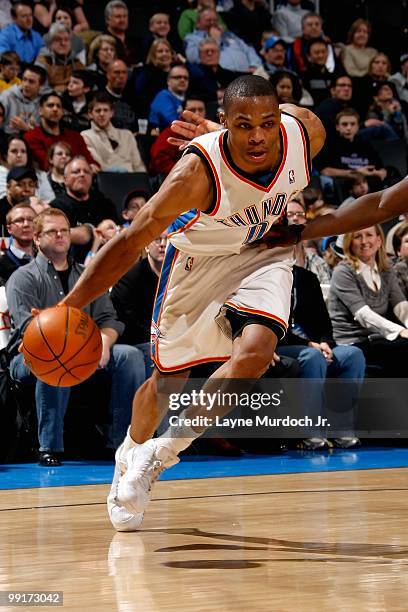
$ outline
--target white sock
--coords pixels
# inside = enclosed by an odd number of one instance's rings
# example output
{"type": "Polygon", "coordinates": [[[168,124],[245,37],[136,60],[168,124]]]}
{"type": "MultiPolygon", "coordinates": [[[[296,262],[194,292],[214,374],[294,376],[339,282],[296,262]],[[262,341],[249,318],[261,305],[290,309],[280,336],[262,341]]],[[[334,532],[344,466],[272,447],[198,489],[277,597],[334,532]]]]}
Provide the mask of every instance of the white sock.
{"type": "Polygon", "coordinates": [[[133,448],[136,446],[140,446],[131,438],[130,433],[130,425],[129,427],[126,436],[122,444],[122,447],[120,451],[120,459],[121,461],[125,461],[127,453],[133,448]]]}
{"type": "MultiPolygon", "coordinates": [[[[183,424],[175,426],[171,426],[160,436],[157,439],[160,445],[160,440],[162,440],[165,446],[170,449],[176,454],[189,447],[193,441],[205,432],[196,432],[191,427],[183,424]]],[[[182,423],[186,416],[184,411],[179,415],[181,423],[182,423]]]]}

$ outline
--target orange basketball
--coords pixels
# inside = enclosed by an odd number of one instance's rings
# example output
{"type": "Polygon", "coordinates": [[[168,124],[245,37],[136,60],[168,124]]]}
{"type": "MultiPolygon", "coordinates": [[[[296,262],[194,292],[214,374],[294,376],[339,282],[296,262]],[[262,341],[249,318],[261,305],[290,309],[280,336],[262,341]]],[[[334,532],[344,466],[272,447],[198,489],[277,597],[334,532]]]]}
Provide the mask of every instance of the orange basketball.
{"type": "Polygon", "coordinates": [[[22,351],[26,363],[36,377],[49,385],[63,387],[69,387],[81,383],[93,374],[97,368],[102,354],[102,341],[100,332],[93,319],[84,312],[74,307],[52,307],[43,311],[30,322],[24,334],[22,351]]]}

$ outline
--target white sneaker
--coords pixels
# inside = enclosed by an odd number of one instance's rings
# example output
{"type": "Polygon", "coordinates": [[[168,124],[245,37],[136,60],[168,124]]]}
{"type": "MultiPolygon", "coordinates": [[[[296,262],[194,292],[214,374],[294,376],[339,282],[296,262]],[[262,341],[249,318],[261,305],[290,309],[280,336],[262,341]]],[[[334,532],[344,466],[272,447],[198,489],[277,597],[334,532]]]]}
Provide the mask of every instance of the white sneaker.
{"type": "Polygon", "coordinates": [[[117,450],[115,456],[115,469],[111,488],[107,500],[107,505],[109,517],[113,526],[117,531],[122,532],[126,531],[128,532],[138,530],[142,524],[144,513],[132,513],[127,511],[118,501],[117,496],[119,482],[126,470],[126,465],[120,457],[123,444],[117,450]]]}
{"type": "Polygon", "coordinates": [[[152,439],[139,446],[133,448],[126,454],[127,470],[119,482],[117,496],[118,502],[134,515],[143,513],[150,499],[151,487],[163,470],[179,462],[178,456],[162,444],[157,443],[159,439],[152,439]]]}

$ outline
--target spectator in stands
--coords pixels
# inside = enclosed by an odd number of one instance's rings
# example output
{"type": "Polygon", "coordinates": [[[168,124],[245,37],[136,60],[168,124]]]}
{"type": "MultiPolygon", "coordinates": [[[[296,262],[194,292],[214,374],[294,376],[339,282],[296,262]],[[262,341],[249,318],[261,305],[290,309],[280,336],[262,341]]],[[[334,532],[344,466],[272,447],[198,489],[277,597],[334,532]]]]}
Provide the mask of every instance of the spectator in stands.
{"type": "Polygon", "coordinates": [[[262,32],[267,28],[271,27],[271,15],[266,2],[261,2],[253,0],[237,0],[234,5],[225,15],[228,22],[229,29],[231,30],[245,42],[259,51],[262,32]]]}
{"type": "Polygon", "coordinates": [[[149,123],[152,128],[156,128],[160,131],[169,126],[171,122],[179,117],[181,113],[186,94],[189,84],[189,73],[187,69],[184,65],[180,64],[172,67],[168,75],[167,84],[167,89],[164,89],[158,93],[152,102],[149,117],[149,123]]]}
{"type": "Polygon", "coordinates": [[[17,0],[11,7],[11,15],[13,19],[13,23],[0,31],[0,53],[7,51],[12,51],[18,54],[22,62],[30,64],[34,62],[44,44],[41,35],[33,29],[33,13],[31,4],[27,1],[21,0],[17,0]]]}
{"type": "MultiPolygon", "coordinates": [[[[52,23],[63,20],[56,18],[56,13],[60,10],[65,12],[69,11],[70,22],[69,26],[71,30],[76,33],[90,29],[90,27],[80,3],[76,1],[72,2],[66,2],[66,0],[62,0],[62,2],[56,2],[53,0],[34,0],[34,17],[37,27],[41,34],[45,34],[49,29],[52,23]],[[73,13],[69,8],[70,3],[72,5],[73,13]],[[76,25],[73,26],[74,20],[76,25]],[[60,3],[61,7],[58,6],[60,3]]],[[[63,21],[67,21],[66,16],[63,21]]]]}
{"type": "Polygon", "coordinates": [[[71,41],[71,32],[67,27],[60,23],[56,23],[51,26],[48,35],[48,41],[47,48],[43,50],[37,59],[37,63],[44,67],[47,72],[49,86],[54,90],[61,93],[65,91],[73,71],[84,68],[83,64],[76,58],[72,50],[71,41]]]}
{"type": "Polygon", "coordinates": [[[7,223],[7,213],[16,205],[28,200],[30,204],[37,214],[49,205],[43,203],[34,195],[37,187],[37,178],[34,170],[30,168],[20,166],[12,169],[8,172],[7,179],[7,184],[6,195],[0,199],[0,224],[2,235],[8,236],[7,223]]]}
{"type": "Polygon", "coordinates": [[[352,106],[351,101],[353,94],[353,87],[351,78],[347,75],[343,74],[334,74],[331,81],[330,92],[331,96],[323,100],[315,109],[315,113],[321,120],[326,130],[327,138],[332,138],[335,134],[335,122],[337,114],[341,111],[352,106]]]}
{"type": "Polygon", "coordinates": [[[396,259],[393,264],[393,269],[397,277],[398,281],[406,299],[408,299],[408,222],[404,222],[394,233],[392,242],[396,259]]]}
{"type": "MultiPolygon", "coordinates": [[[[205,9],[209,9],[216,10],[216,4],[215,0],[197,0],[197,8],[188,8],[183,11],[180,16],[177,27],[180,38],[184,40],[187,35],[193,32],[196,28],[197,21],[199,12],[205,9]]],[[[227,29],[221,15],[219,15],[219,21],[223,28],[227,29]]]]}
{"type": "MultiPolygon", "coordinates": [[[[363,77],[354,80],[354,101],[360,116],[365,117],[369,106],[375,93],[376,89],[380,83],[387,82],[391,73],[391,63],[387,55],[383,53],[379,53],[373,57],[369,63],[368,73],[363,77]]],[[[375,125],[379,124],[378,119],[371,119],[369,124],[366,121],[366,126],[375,125]]]]}
{"type": "Polygon", "coordinates": [[[408,143],[408,124],[404,111],[400,102],[397,97],[395,86],[391,82],[378,83],[375,94],[373,97],[373,101],[368,110],[367,119],[377,119],[387,125],[396,135],[400,139],[408,143]]]}
{"type": "MultiPolygon", "coordinates": [[[[77,30],[73,28],[81,27],[81,24],[77,23],[73,12],[65,5],[58,7],[56,7],[52,15],[52,23],[59,23],[66,26],[71,31],[71,44],[74,57],[80,61],[84,65],[86,65],[86,48],[84,42],[81,37],[76,34],[77,30]]],[[[47,45],[48,39],[48,34],[45,34],[44,41],[47,45]]],[[[74,11],[79,8],[83,9],[78,4],[74,9],[74,11]]]]}
{"type": "Polygon", "coordinates": [[[27,264],[33,258],[33,222],[36,214],[27,201],[24,201],[10,209],[6,216],[7,230],[12,240],[8,248],[0,254],[0,278],[3,285],[6,282],[14,271],[20,267],[27,264]]]}
{"type": "Polygon", "coordinates": [[[92,190],[92,170],[86,159],[80,156],[76,156],[66,164],[64,172],[65,178],[65,193],[61,194],[51,203],[52,207],[62,210],[68,217],[71,228],[71,242],[75,245],[74,254],[76,260],[82,262],[85,258],[93,239],[93,228],[103,220],[109,218],[118,223],[119,219],[114,204],[102,194],[92,190]]]}
{"type": "Polygon", "coordinates": [[[62,100],[64,111],[63,122],[64,126],[79,132],[90,128],[90,122],[88,114],[88,99],[92,86],[92,80],[87,70],[74,70],[69,80],[66,91],[62,94],[62,100]]]}
{"type": "Polygon", "coordinates": [[[200,42],[199,47],[199,64],[194,64],[189,67],[190,73],[190,87],[198,96],[206,101],[215,103],[217,99],[217,90],[226,88],[228,84],[236,78],[237,74],[225,69],[220,66],[220,48],[218,43],[215,39],[207,38],[200,42]]]}
{"type": "Polygon", "coordinates": [[[216,11],[209,9],[205,9],[199,13],[196,30],[185,37],[186,52],[186,56],[189,62],[194,63],[199,63],[199,44],[204,39],[210,37],[218,41],[221,50],[220,61],[220,65],[224,68],[231,71],[245,73],[252,72],[262,64],[261,59],[257,54],[253,48],[248,45],[241,39],[231,32],[225,31],[219,21],[216,11]]]}
{"type": "MultiPolygon", "coordinates": [[[[330,283],[331,271],[327,265],[321,257],[311,249],[307,248],[307,247],[303,240],[295,246],[295,253],[297,264],[298,265],[314,273],[321,284],[325,284],[330,283]]],[[[286,213],[289,224],[303,225],[306,224],[306,212],[304,204],[301,202],[300,198],[294,198],[287,203],[286,213]]]]}
{"type": "Polygon", "coordinates": [[[129,23],[129,15],[127,5],[121,0],[112,0],[105,5],[105,21],[106,27],[104,33],[112,36],[116,41],[118,57],[124,61],[127,65],[133,67],[139,64],[142,59],[141,49],[136,39],[128,33],[129,23]]]}
{"type": "Polygon", "coordinates": [[[144,352],[147,376],[150,376],[152,365],[150,355],[151,321],[155,296],[166,249],[167,241],[166,233],[154,240],[146,247],[147,257],[141,259],[112,287],[111,298],[119,319],[126,325],[120,341],[135,346],[144,352]]]}
{"type": "Polygon", "coordinates": [[[279,33],[280,36],[288,43],[292,43],[296,38],[301,36],[302,30],[302,17],[309,12],[301,7],[301,0],[288,0],[286,5],[280,5],[274,13],[273,16],[273,25],[279,33]]]}
{"type": "MultiPolygon", "coordinates": [[[[359,445],[359,439],[354,436],[354,417],[359,388],[359,384],[364,379],[365,369],[365,361],[363,352],[355,346],[341,346],[334,343],[332,326],[319,282],[315,275],[300,264],[297,259],[293,271],[292,304],[289,329],[283,342],[278,345],[277,354],[297,359],[300,368],[299,377],[306,380],[305,391],[302,395],[306,414],[316,423],[318,416],[325,415],[325,378],[346,379],[348,383],[340,388],[336,386],[337,396],[337,404],[341,404],[341,416],[337,425],[344,434],[334,440],[334,445],[341,448],[351,448],[359,445]]],[[[301,446],[306,450],[323,450],[327,448],[328,442],[323,432],[310,430],[312,437],[304,439],[301,446]]],[[[336,424],[331,422],[332,428],[336,429],[336,424]]],[[[333,408],[332,401],[329,406],[333,408]]]]}
{"type": "Polygon", "coordinates": [[[99,168],[90,154],[82,137],[78,132],[65,128],[60,124],[63,116],[63,111],[61,98],[53,91],[42,96],[40,100],[40,125],[33,129],[26,132],[24,138],[28,145],[33,155],[34,160],[38,163],[41,169],[48,170],[48,151],[50,146],[54,143],[62,140],[66,142],[70,145],[73,155],[83,155],[91,165],[92,169],[96,172],[99,168]]]}
{"type": "Polygon", "coordinates": [[[321,190],[317,188],[309,186],[307,187],[301,192],[305,206],[306,214],[306,219],[309,221],[316,217],[331,213],[335,208],[331,205],[326,203],[323,197],[321,190]]]}
{"type": "Polygon", "coordinates": [[[0,29],[4,29],[4,28],[12,23],[11,10],[11,4],[10,0],[0,0],[0,29]]]}
{"type": "Polygon", "coordinates": [[[325,150],[316,160],[316,166],[320,168],[320,172],[324,176],[334,177],[353,178],[356,171],[365,176],[371,178],[372,182],[381,188],[382,183],[386,177],[387,172],[375,150],[365,141],[360,138],[357,134],[359,127],[359,116],[357,112],[352,109],[346,109],[337,114],[336,120],[336,128],[338,135],[336,139],[327,146],[325,150]]]}
{"type": "Polygon", "coordinates": [[[102,89],[106,86],[107,80],[107,71],[110,64],[117,59],[117,51],[115,38],[109,35],[103,34],[95,38],[90,45],[89,49],[87,69],[93,71],[92,77],[93,75],[98,90],[102,89]]]}
{"type": "Polygon", "coordinates": [[[364,19],[359,18],[353,22],[347,36],[347,45],[342,49],[341,57],[344,68],[350,77],[364,77],[368,72],[370,61],[376,56],[378,52],[375,48],[367,46],[372,30],[370,22],[364,19]]]}
{"type": "Polygon", "coordinates": [[[390,377],[405,378],[407,373],[408,337],[408,304],[398,282],[396,275],[390,268],[384,246],[384,236],[380,226],[374,226],[355,232],[345,234],[343,244],[345,259],[334,269],[329,296],[329,310],[333,326],[334,336],[337,343],[359,346],[364,353],[368,365],[374,365],[381,368],[381,376],[390,377]],[[393,322],[388,316],[391,311],[400,323],[393,322]]]}
{"type": "Polygon", "coordinates": [[[145,59],[150,49],[152,44],[155,40],[168,42],[175,53],[174,60],[180,62],[185,60],[183,55],[184,49],[179,37],[171,32],[170,16],[165,13],[155,13],[150,18],[148,27],[150,32],[143,37],[143,59],[145,59]]]}
{"type": "Polygon", "coordinates": [[[118,233],[121,231],[121,227],[115,223],[112,219],[104,219],[95,227],[94,231],[94,235],[92,245],[86,257],[84,262],[84,266],[87,266],[91,262],[93,257],[97,254],[98,250],[118,233]]]}
{"type": "Polygon", "coordinates": [[[267,78],[268,78],[277,71],[283,70],[285,68],[286,54],[286,45],[283,39],[278,37],[272,36],[265,41],[262,51],[263,64],[254,71],[254,74],[267,78]]]}
{"type": "Polygon", "coordinates": [[[72,159],[72,151],[70,146],[68,143],[61,141],[57,141],[51,145],[48,151],[48,158],[49,170],[47,174],[48,180],[54,192],[56,197],[65,193],[65,187],[64,172],[66,164],[72,159]]]}
{"type": "Polygon", "coordinates": [[[20,72],[21,64],[20,59],[17,53],[10,51],[1,54],[0,59],[0,92],[5,90],[14,85],[21,85],[21,79],[17,76],[20,72]]]}
{"type": "Polygon", "coordinates": [[[155,40],[151,46],[147,56],[145,66],[134,76],[134,87],[137,98],[137,104],[140,112],[140,116],[148,118],[151,102],[159,92],[167,87],[167,81],[169,72],[172,65],[174,55],[173,50],[170,44],[167,40],[155,40]]]}
{"type": "Polygon", "coordinates": [[[49,182],[45,172],[33,168],[31,151],[28,149],[27,144],[23,138],[18,136],[13,136],[9,138],[4,164],[0,165],[0,197],[6,196],[7,176],[9,171],[14,168],[19,167],[28,167],[34,170],[37,181],[37,186],[35,195],[40,200],[47,203],[54,199],[55,194],[49,182]]]}
{"type": "Polygon", "coordinates": [[[118,128],[133,131],[135,130],[135,118],[134,103],[127,86],[128,82],[128,70],[124,61],[118,59],[112,62],[109,66],[107,72],[107,82],[105,90],[111,98],[113,102],[114,112],[114,116],[113,125],[118,128]]]}
{"type": "Polygon", "coordinates": [[[138,189],[134,189],[127,194],[123,201],[122,208],[122,217],[126,221],[122,224],[124,228],[128,227],[136,215],[139,210],[144,206],[149,198],[149,194],[144,190],[138,189]]]}
{"type": "Polygon", "coordinates": [[[5,119],[4,117],[5,131],[8,134],[19,134],[31,129],[38,123],[39,111],[40,91],[46,80],[46,73],[44,69],[38,66],[32,66],[24,70],[21,84],[12,86],[1,94],[0,98],[5,110],[5,119]]]}
{"type": "Polygon", "coordinates": [[[313,99],[308,91],[302,88],[299,78],[293,72],[285,70],[277,71],[269,77],[272,84],[275,88],[278,96],[278,99],[281,104],[286,103],[298,104],[306,106],[313,106],[313,99]]]}
{"type": "Polygon", "coordinates": [[[327,42],[327,50],[326,67],[329,72],[333,73],[336,67],[335,54],[329,38],[324,35],[323,30],[323,21],[320,15],[312,12],[307,12],[302,18],[302,35],[295,40],[292,46],[289,50],[288,59],[290,67],[294,70],[301,76],[306,72],[309,64],[309,47],[310,41],[318,39],[327,42]]]}
{"type": "MultiPolygon", "coordinates": [[[[159,135],[151,147],[149,172],[154,175],[160,175],[163,179],[167,176],[181,156],[180,150],[176,147],[168,142],[169,136],[176,136],[169,125],[159,135]]],[[[185,109],[190,111],[202,117],[206,117],[206,109],[204,101],[192,95],[186,99],[185,105],[185,109]]]]}
{"type": "Polygon", "coordinates": [[[356,171],[354,175],[350,180],[349,191],[349,196],[343,201],[341,205],[349,204],[359,197],[363,196],[369,192],[369,187],[367,179],[364,175],[356,171]]]}
{"type": "MultiPolygon", "coordinates": [[[[34,228],[34,239],[38,252],[34,261],[18,269],[9,279],[6,289],[7,301],[14,328],[8,349],[13,357],[10,366],[11,378],[20,382],[36,382],[36,401],[41,465],[52,467],[60,465],[58,454],[64,451],[63,433],[65,415],[70,395],[71,388],[50,386],[34,378],[24,360],[23,355],[17,351],[25,329],[33,317],[31,308],[42,309],[56,305],[73,286],[83,271],[83,267],[72,261],[68,255],[70,247],[70,226],[67,217],[60,210],[50,209],[36,218],[34,228]]],[[[145,370],[142,354],[136,348],[115,343],[125,327],[118,320],[108,294],[99,297],[84,309],[95,321],[101,332],[103,349],[99,367],[109,375],[112,381],[110,407],[112,422],[108,445],[116,449],[128,427],[134,393],[145,380],[145,370]]],[[[96,383],[98,374],[94,374],[96,383]]]]}
{"type": "Polygon", "coordinates": [[[308,44],[308,58],[309,64],[302,76],[302,80],[305,87],[312,97],[316,107],[324,100],[329,98],[332,79],[332,75],[328,70],[326,66],[328,55],[328,46],[326,41],[322,39],[311,39],[308,44]]]}
{"type": "Polygon", "coordinates": [[[403,102],[408,103],[408,53],[404,53],[400,58],[400,71],[390,76],[389,81],[395,85],[399,99],[403,102]]]}
{"type": "Polygon", "coordinates": [[[111,122],[114,115],[113,104],[111,97],[107,96],[104,92],[99,92],[89,104],[89,115],[91,119],[91,128],[82,132],[82,136],[92,156],[99,165],[102,171],[121,172],[147,172],[139,152],[135,138],[129,130],[119,129],[114,127],[111,122]]]}

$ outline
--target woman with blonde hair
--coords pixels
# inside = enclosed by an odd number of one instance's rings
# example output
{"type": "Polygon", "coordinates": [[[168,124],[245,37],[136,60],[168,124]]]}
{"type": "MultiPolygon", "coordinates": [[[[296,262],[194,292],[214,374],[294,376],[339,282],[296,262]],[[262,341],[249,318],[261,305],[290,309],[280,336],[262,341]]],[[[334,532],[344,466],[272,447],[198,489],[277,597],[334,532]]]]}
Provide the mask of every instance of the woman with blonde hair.
{"type": "Polygon", "coordinates": [[[375,48],[367,46],[371,33],[371,24],[366,20],[361,18],[354,21],[348,33],[347,44],[344,48],[341,55],[342,62],[347,74],[351,77],[364,77],[368,72],[370,61],[376,56],[378,52],[375,48]]]}
{"type": "Polygon", "coordinates": [[[361,230],[345,234],[343,242],[344,260],[335,267],[332,278],[329,297],[329,310],[333,326],[334,337],[337,343],[357,346],[363,350],[368,365],[375,365],[381,368],[381,375],[391,377],[406,377],[408,372],[407,360],[408,354],[408,303],[399,285],[397,277],[389,264],[384,245],[384,235],[380,226],[373,226],[361,230]]]}
{"type": "Polygon", "coordinates": [[[140,116],[148,116],[151,102],[159,91],[163,89],[167,89],[167,80],[168,74],[172,65],[175,60],[175,54],[169,42],[164,39],[157,39],[152,44],[148,52],[145,65],[135,77],[135,89],[139,112],[145,113],[140,116]]]}
{"type": "Polygon", "coordinates": [[[105,87],[107,80],[106,73],[109,66],[118,57],[116,41],[114,37],[106,34],[101,34],[94,39],[90,45],[88,55],[88,64],[87,69],[95,72],[95,79],[98,89],[102,89],[105,87]]]}

